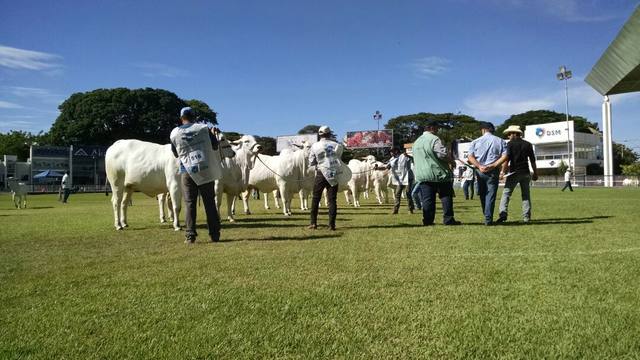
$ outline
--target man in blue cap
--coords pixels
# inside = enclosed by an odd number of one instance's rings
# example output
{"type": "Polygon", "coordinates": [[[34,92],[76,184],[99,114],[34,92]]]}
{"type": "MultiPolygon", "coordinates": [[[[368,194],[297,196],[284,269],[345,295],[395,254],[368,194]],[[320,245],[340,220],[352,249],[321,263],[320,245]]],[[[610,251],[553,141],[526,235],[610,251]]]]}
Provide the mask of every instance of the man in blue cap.
{"type": "Polygon", "coordinates": [[[217,242],[220,238],[220,220],[215,203],[214,180],[222,178],[222,171],[220,162],[215,160],[214,150],[218,149],[218,141],[216,136],[217,128],[209,129],[208,125],[195,123],[195,114],[190,107],[181,108],[180,117],[182,124],[172,130],[170,137],[172,149],[175,157],[179,158],[182,177],[182,188],[185,201],[185,222],[186,226],[185,237],[185,243],[191,244],[195,242],[197,235],[196,228],[197,202],[198,193],[201,195],[207,219],[207,223],[211,242],[217,242]]]}
{"type": "Polygon", "coordinates": [[[453,181],[452,166],[448,152],[440,139],[436,134],[441,124],[435,120],[430,120],[426,123],[424,133],[415,142],[413,146],[413,157],[415,165],[415,180],[419,188],[422,206],[423,216],[423,225],[428,226],[433,225],[435,217],[435,195],[438,194],[441,201],[443,214],[443,221],[444,225],[460,225],[461,223],[454,218],[453,202],[452,198],[453,194],[453,181]]]}
{"type": "Polygon", "coordinates": [[[506,142],[492,133],[496,130],[491,122],[481,122],[480,126],[482,132],[482,136],[474,140],[471,144],[468,155],[468,159],[469,163],[476,167],[476,179],[478,186],[478,192],[484,217],[484,224],[488,226],[493,225],[493,217],[499,182],[500,165],[508,160],[506,142]]]}

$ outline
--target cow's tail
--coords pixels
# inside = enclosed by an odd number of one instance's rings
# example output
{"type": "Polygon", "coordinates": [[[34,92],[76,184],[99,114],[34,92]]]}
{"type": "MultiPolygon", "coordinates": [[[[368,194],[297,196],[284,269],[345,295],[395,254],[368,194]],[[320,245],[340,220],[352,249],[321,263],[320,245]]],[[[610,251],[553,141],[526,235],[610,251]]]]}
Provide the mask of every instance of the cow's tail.
{"type": "Polygon", "coordinates": [[[109,181],[107,177],[105,180],[105,196],[108,196],[109,194],[108,188],[109,184],[109,181]]]}

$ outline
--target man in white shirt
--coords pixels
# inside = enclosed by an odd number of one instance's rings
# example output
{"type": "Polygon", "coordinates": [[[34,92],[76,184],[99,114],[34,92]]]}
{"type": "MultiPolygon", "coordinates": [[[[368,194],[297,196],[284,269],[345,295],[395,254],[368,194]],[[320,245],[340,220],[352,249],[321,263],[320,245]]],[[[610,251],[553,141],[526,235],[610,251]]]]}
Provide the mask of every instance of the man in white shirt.
{"type": "Polygon", "coordinates": [[[330,230],[336,230],[337,203],[338,181],[338,172],[340,168],[343,146],[332,140],[333,136],[331,129],[327,126],[322,126],[318,131],[320,140],[311,146],[309,157],[309,166],[316,166],[316,174],[313,192],[310,221],[309,229],[316,229],[319,205],[322,194],[325,188],[327,189],[329,220],[329,226],[330,230]]]}
{"type": "Polygon", "coordinates": [[[395,193],[395,205],[392,214],[397,214],[399,210],[400,206],[402,192],[405,190],[410,214],[413,213],[414,207],[412,196],[411,197],[412,181],[411,168],[412,158],[404,152],[402,154],[398,148],[393,148],[391,152],[393,158],[389,161],[388,168],[390,169],[391,181],[392,185],[396,186],[395,193]]]}
{"type": "Polygon", "coordinates": [[[61,184],[63,191],[63,198],[62,202],[67,204],[67,201],[72,189],[71,184],[72,181],[67,170],[65,172],[62,178],[61,184]]]}
{"type": "Polygon", "coordinates": [[[571,178],[572,172],[570,168],[567,168],[564,174],[564,178],[565,184],[561,191],[563,191],[568,188],[572,193],[573,191],[573,189],[571,183],[571,178]]]}

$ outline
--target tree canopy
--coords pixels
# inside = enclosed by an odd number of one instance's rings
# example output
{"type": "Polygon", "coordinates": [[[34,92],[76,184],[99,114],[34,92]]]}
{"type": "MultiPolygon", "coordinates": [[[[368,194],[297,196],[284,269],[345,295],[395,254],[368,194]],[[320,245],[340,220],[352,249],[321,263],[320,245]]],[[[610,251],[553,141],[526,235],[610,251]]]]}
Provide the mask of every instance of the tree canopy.
{"type": "Polygon", "coordinates": [[[417,114],[403,115],[390,119],[385,126],[386,129],[392,129],[394,132],[394,146],[401,146],[407,143],[412,143],[423,133],[426,122],[431,119],[437,120],[443,122],[452,122],[454,125],[453,129],[440,129],[438,136],[445,142],[448,143],[455,139],[472,139],[481,135],[480,122],[471,116],[462,114],[442,113],[438,114],[421,112],[417,114]]]}
{"type": "Polygon", "coordinates": [[[114,88],[116,89],[99,89],[83,93],[76,93],[72,95],[59,106],[60,114],[52,126],[50,132],[51,141],[58,145],[83,144],[108,145],[119,139],[127,139],[131,138],[163,144],[168,142],[170,131],[178,124],[179,112],[182,107],[190,105],[195,109],[197,114],[213,122],[216,121],[215,114],[206,103],[196,100],[190,100],[186,102],[173,93],[165,90],[148,88],[140,89],[114,88]]]}
{"type": "Polygon", "coordinates": [[[30,155],[30,146],[37,144],[43,145],[48,144],[47,135],[41,132],[35,135],[29,132],[19,131],[11,131],[5,134],[0,133],[0,155],[17,155],[18,161],[26,161],[30,155]]]}
{"type": "Polygon", "coordinates": [[[193,99],[189,100],[186,100],[187,105],[189,106],[194,110],[196,117],[200,122],[205,120],[210,122],[215,125],[219,124],[218,123],[217,118],[217,113],[212,110],[209,105],[200,100],[193,99]]]}
{"type": "MultiPolygon", "coordinates": [[[[496,134],[500,136],[502,135],[502,131],[511,125],[519,125],[524,132],[526,125],[541,124],[566,121],[566,114],[548,110],[532,110],[519,114],[513,115],[496,129],[496,134]]],[[[598,124],[590,122],[585,118],[581,116],[570,115],[568,119],[574,121],[574,127],[576,132],[591,133],[590,128],[598,130],[598,124]]]]}
{"type": "Polygon", "coordinates": [[[310,134],[317,134],[319,129],[321,126],[313,124],[309,124],[299,130],[298,133],[299,135],[310,134]]]}

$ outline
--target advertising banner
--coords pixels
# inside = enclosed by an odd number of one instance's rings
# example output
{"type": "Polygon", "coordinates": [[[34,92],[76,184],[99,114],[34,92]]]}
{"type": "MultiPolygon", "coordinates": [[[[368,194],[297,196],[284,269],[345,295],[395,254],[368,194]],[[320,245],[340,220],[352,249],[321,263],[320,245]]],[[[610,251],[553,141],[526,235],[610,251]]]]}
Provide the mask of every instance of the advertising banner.
{"type": "Polygon", "coordinates": [[[346,141],[346,146],[349,148],[378,148],[393,147],[393,130],[370,130],[368,131],[359,131],[347,132],[346,141]]]}
{"type": "Polygon", "coordinates": [[[310,144],[312,144],[318,141],[318,136],[315,134],[305,134],[303,135],[293,135],[279,136],[277,137],[276,150],[278,153],[285,149],[291,148],[295,148],[295,145],[301,146],[305,140],[310,144]]]}

